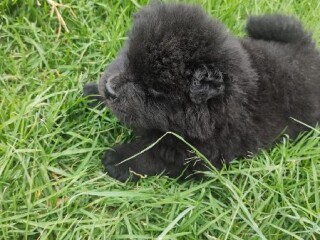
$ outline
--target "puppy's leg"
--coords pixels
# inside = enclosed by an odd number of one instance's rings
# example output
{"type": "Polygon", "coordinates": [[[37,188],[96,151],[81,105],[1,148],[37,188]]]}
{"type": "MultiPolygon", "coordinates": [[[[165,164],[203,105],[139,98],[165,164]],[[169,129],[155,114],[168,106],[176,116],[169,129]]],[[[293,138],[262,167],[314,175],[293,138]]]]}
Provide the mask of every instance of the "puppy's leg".
{"type": "Polygon", "coordinates": [[[95,83],[87,83],[83,88],[83,93],[84,97],[87,97],[89,107],[94,108],[100,105],[101,106],[102,106],[103,100],[99,93],[98,89],[98,85],[95,83]]]}
{"type": "Polygon", "coordinates": [[[273,15],[253,16],[248,19],[246,29],[248,34],[251,38],[260,39],[268,41],[274,41],[286,43],[301,44],[307,45],[312,43],[311,37],[303,28],[300,22],[296,18],[277,14],[273,15]]]}
{"type": "Polygon", "coordinates": [[[184,164],[187,157],[187,151],[182,149],[178,149],[165,143],[160,143],[150,149],[127,161],[123,161],[144,150],[145,148],[152,143],[150,141],[148,145],[146,141],[137,141],[132,143],[119,145],[112,150],[106,152],[102,160],[105,169],[110,176],[122,182],[127,180],[131,176],[131,180],[136,181],[145,175],[150,176],[163,173],[171,177],[178,177],[186,167],[184,164]]]}

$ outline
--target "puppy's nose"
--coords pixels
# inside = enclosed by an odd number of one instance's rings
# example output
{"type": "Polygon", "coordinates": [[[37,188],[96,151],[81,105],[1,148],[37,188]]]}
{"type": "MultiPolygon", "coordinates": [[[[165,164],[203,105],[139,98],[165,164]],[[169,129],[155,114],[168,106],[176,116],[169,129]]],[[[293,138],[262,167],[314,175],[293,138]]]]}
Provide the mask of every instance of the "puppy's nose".
{"type": "Polygon", "coordinates": [[[116,98],[117,96],[117,95],[113,87],[113,85],[112,81],[117,75],[113,76],[111,76],[106,82],[105,87],[106,87],[105,89],[106,97],[108,97],[112,99],[116,98]]]}

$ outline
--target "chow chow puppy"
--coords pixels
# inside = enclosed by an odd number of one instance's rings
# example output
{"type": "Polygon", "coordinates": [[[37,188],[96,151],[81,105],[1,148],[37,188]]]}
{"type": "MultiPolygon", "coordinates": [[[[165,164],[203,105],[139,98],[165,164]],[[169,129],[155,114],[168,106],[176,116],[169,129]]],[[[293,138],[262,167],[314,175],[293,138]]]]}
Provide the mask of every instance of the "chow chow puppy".
{"type": "Polygon", "coordinates": [[[127,161],[123,161],[143,150],[169,131],[177,133],[209,159],[212,165],[218,168],[238,157],[246,156],[271,145],[283,131],[292,138],[306,128],[292,119],[296,119],[310,125],[315,125],[320,118],[320,56],[310,35],[295,18],[279,15],[254,16],[248,19],[246,30],[249,37],[239,39],[231,35],[223,24],[207,15],[198,7],[180,4],[152,4],[141,9],[134,17],[133,25],[123,48],[115,59],[107,68],[98,84],[90,83],[84,87],[84,93],[95,103],[102,102],[126,125],[133,129],[138,138],[132,143],[122,144],[107,152],[101,161],[110,176],[124,182],[131,174],[133,180],[138,180],[139,176],[162,174],[173,177],[188,175],[196,171],[206,169],[204,161],[193,161],[195,155],[187,145],[173,135],[166,135],[153,147],[127,161]]]}

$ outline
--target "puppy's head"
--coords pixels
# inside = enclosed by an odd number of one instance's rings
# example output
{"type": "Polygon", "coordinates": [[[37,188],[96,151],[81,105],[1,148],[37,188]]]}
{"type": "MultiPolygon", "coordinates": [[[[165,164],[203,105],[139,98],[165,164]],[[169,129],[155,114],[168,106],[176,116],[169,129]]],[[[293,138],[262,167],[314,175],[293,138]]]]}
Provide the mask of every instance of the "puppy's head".
{"type": "Polygon", "coordinates": [[[242,75],[246,75],[248,60],[238,41],[228,34],[224,26],[206,15],[203,11],[196,7],[177,4],[170,5],[162,4],[155,4],[144,8],[135,15],[132,29],[123,49],[107,69],[101,79],[99,86],[100,93],[104,98],[107,105],[121,121],[133,128],[155,129],[163,131],[174,131],[184,136],[203,140],[212,136],[214,128],[218,121],[223,121],[227,103],[239,90],[236,83],[242,75]]]}

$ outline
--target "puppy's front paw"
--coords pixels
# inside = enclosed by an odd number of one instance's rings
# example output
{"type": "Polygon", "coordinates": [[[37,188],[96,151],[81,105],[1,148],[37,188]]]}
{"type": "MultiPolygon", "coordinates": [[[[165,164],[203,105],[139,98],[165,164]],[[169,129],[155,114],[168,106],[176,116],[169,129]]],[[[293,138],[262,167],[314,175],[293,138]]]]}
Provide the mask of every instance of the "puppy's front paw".
{"type": "Polygon", "coordinates": [[[106,152],[102,160],[102,164],[104,165],[105,169],[109,176],[119,181],[124,182],[125,182],[129,177],[131,181],[136,181],[139,179],[138,176],[132,175],[130,173],[130,166],[125,162],[121,163],[121,161],[125,160],[125,156],[124,158],[120,153],[111,150],[111,151],[106,152]]]}

